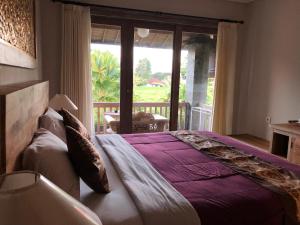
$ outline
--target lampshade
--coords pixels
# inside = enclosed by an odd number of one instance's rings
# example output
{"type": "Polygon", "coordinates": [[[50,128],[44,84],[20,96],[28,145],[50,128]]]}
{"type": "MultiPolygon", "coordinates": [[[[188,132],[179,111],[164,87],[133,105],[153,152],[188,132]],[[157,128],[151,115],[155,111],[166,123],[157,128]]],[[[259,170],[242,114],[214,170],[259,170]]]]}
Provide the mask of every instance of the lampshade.
{"type": "Polygon", "coordinates": [[[93,212],[41,175],[34,172],[24,171],[0,176],[0,225],[80,225],[102,225],[98,217],[93,212]]]}
{"type": "Polygon", "coordinates": [[[139,37],[144,38],[148,36],[150,32],[150,30],[149,29],[141,28],[137,28],[137,33],[139,37]]]}
{"type": "Polygon", "coordinates": [[[49,105],[50,107],[56,110],[62,110],[60,109],[64,108],[70,111],[77,110],[78,110],[77,106],[71,101],[69,97],[63,94],[57,94],[50,100],[49,105]]]}

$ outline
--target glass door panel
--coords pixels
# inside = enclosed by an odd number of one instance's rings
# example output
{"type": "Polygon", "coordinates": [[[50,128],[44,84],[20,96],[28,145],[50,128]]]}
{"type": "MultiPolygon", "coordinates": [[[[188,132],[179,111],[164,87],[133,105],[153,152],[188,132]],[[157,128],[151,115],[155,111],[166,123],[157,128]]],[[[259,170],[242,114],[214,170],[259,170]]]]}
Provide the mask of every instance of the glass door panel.
{"type": "Polygon", "coordinates": [[[178,129],[202,130],[206,130],[210,131],[212,128],[212,118],[214,94],[215,68],[216,48],[216,37],[212,35],[199,33],[183,32],[182,37],[181,63],[180,76],[180,86],[178,118],[178,129]]]}
{"type": "Polygon", "coordinates": [[[172,65],[173,51],[173,32],[162,30],[139,28],[135,28],[134,37],[134,63],[133,86],[133,102],[132,133],[138,133],[157,132],[164,131],[169,129],[170,110],[171,88],[172,65]]]}
{"type": "Polygon", "coordinates": [[[92,30],[91,57],[92,89],[93,99],[93,107],[95,131],[97,133],[118,133],[119,128],[120,90],[120,60],[121,48],[120,44],[121,36],[121,26],[104,25],[99,24],[95,25],[93,23],[92,30]]]}

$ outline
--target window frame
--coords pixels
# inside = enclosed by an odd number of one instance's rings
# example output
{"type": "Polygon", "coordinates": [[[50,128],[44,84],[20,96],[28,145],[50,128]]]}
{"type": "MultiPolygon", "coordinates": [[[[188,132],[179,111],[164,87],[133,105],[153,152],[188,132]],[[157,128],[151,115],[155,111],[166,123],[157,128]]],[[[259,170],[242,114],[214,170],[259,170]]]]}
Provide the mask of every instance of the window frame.
{"type": "Polygon", "coordinates": [[[180,75],[182,36],[182,32],[189,32],[213,34],[217,34],[217,29],[219,20],[199,17],[184,16],[172,14],[151,12],[147,11],[123,9],[110,7],[95,7],[91,7],[91,21],[92,25],[103,24],[121,26],[121,60],[120,89],[120,133],[132,133],[132,117],[133,95],[133,59],[134,37],[134,28],[137,27],[151,29],[165,30],[173,32],[173,59],[172,66],[171,89],[170,111],[169,130],[177,130],[178,122],[178,114],[180,75]]]}

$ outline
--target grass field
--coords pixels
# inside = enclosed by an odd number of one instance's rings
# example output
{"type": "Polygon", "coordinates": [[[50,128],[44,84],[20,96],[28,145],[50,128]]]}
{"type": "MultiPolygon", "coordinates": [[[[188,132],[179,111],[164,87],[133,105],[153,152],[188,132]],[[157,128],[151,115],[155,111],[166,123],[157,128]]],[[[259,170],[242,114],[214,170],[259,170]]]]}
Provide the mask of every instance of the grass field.
{"type": "Polygon", "coordinates": [[[166,102],[170,101],[169,92],[170,94],[170,87],[153,87],[141,86],[137,86],[136,88],[135,86],[133,91],[134,97],[134,102],[166,102]]]}
{"type": "MultiPolygon", "coordinates": [[[[135,86],[133,92],[134,98],[134,102],[169,102],[170,100],[170,88],[169,86],[159,87],[135,86]]],[[[208,82],[207,93],[206,103],[207,105],[211,105],[213,104],[214,84],[214,79],[209,78],[208,82]]],[[[179,101],[184,101],[184,98],[179,101]]]]}

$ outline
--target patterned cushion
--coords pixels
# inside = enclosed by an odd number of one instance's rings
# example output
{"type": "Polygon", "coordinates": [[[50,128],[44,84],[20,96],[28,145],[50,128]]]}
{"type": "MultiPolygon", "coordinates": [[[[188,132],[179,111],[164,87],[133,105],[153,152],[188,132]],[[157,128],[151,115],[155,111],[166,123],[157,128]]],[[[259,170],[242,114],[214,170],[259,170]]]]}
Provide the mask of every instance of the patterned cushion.
{"type": "Polygon", "coordinates": [[[87,130],[83,124],[81,123],[79,119],[78,119],[72,114],[67,110],[65,109],[63,109],[58,112],[63,116],[63,118],[65,126],[69,126],[71,127],[80,133],[81,135],[90,140],[91,139],[89,134],[87,130]]]}
{"type": "Polygon", "coordinates": [[[105,166],[104,168],[104,163],[95,147],[88,139],[83,136],[77,131],[71,127],[67,125],[66,129],[68,150],[70,158],[74,168],[77,173],[88,186],[96,192],[101,193],[105,193],[109,192],[109,186],[105,166]]]}

